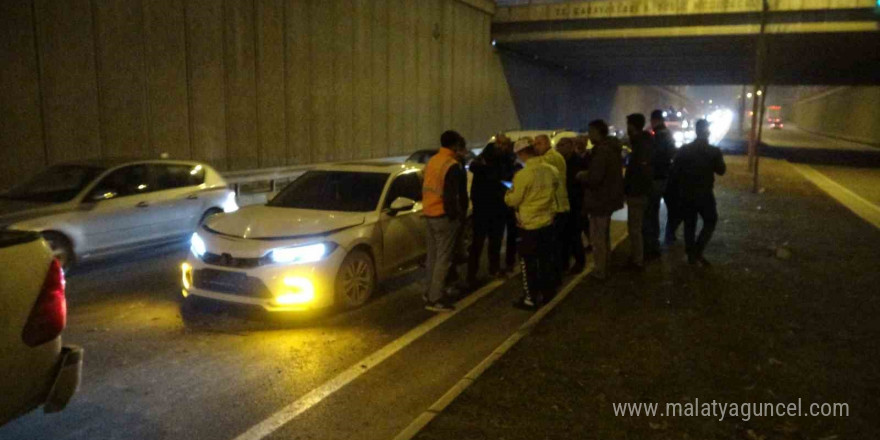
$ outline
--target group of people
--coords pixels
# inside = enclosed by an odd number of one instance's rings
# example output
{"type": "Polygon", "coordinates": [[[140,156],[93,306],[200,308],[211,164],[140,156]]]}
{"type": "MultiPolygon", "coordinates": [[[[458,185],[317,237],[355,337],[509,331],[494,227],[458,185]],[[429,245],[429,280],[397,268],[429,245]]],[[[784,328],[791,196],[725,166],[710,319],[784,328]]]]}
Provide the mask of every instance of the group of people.
{"type": "Polygon", "coordinates": [[[678,149],[659,109],[651,113],[649,130],[645,130],[646,118],[641,113],[627,116],[628,153],[624,155],[624,144],[610,133],[607,123],[601,120],[590,121],[587,137],[562,138],[553,149],[549,136],[512,140],[500,133],[468,167],[474,178],[468,195],[467,174],[463,161],[467,152],[465,139],[453,130],[441,135],[441,149],[426,165],[423,189],[423,211],[427,225],[427,273],[429,286],[425,298],[429,311],[452,311],[456,293],[451,286],[458,247],[471,202],[473,234],[467,257],[467,285],[471,288],[478,286],[477,276],[484,244],[488,241],[488,267],[491,277],[506,277],[519,263],[523,280],[523,295],[513,306],[533,311],[553,298],[567,273],[582,273],[586,266],[586,254],[593,251],[595,266],[589,276],[604,282],[609,275],[611,215],[626,206],[631,253],[628,270],[643,271],[646,261],[661,256],[660,200],[664,200],[667,207],[665,241],[668,245],[676,241],[676,231],[683,222],[688,263],[709,266],[703,254],[717,223],[718,217],[713,190],[714,174],[723,175],[726,169],[721,150],[709,144],[709,123],[705,120],[696,121],[696,140],[678,149]],[[505,267],[501,266],[501,247],[506,235],[505,267]],[[704,222],[698,236],[695,232],[699,216],[704,222]],[[584,246],[584,234],[589,244],[584,246]]]}

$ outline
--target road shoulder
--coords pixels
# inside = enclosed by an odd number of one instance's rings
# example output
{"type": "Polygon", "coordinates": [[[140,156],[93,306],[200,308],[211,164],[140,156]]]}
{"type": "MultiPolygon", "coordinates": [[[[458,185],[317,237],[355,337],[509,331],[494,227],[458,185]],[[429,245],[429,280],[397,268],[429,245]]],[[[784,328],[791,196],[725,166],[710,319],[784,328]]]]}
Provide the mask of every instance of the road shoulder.
{"type": "MultiPolygon", "coordinates": [[[[880,331],[876,320],[880,307],[875,291],[880,279],[875,267],[880,232],[826,196],[786,163],[767,159],[762,163],[766,193],[752,195],[744,158],[729,158],[729,174],[719,180],[718,198],[721,221],[706,256],[715,264],[706,271],[686,265],[681,247],[675,247],[641,274],[618,272],[608,284],[583,283],[540,324],[484,374],[416,437],[420,439],[477,438],[533,439],[538,438],[872,438],[880,434],[880,424],[872,414],[878,403],[880,373],[875,365],[880,352],[875,341],[880,331]],[[726,402],[843,402],[849,406],[849,417],[728,417],[721,421],[712,417],[619,417],[614,414],[612,403],[636,402],[683,403],[695,400],[726,402]]],[[[625,245],[614,255],[618,265],[625,261],[625,245]]]]}

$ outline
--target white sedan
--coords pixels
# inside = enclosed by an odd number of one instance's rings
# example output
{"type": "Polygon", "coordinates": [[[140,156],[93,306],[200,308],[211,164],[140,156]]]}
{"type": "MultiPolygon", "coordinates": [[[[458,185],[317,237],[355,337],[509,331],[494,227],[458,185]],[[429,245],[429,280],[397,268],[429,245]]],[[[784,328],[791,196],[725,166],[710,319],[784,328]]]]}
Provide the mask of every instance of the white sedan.
{"type": "Polygon", "coordinates": [[[425,255],[425,228],[422,222],[421,187],[423,166],[419,164],[358,162],[319,167],[305,173],[286,187],[266,205],[247,206],[236,212],[212,217],[193,235],[190,255],[182,268],[183,297],[197,296],[227,302],[257,306],[269,311],[302,311],[339,305],[346,308],[358,307],[366,302],[374,292],[379,281],[394,274],[399,268],[412,264],[425,255]]]}
{"type": "Polygon", "coordinates": [[[135,248],[188,237],[204,219],[216,213],[237,209],[234,193],[228,189],[225,180],[207,164],[191,161],[161,160],[121,161],[107,160],[56,165],[0,195],[0,227],[40,232],[48,242],[62,266],[68,268],[77,261],[92,257],[109,255],[135,248]]]}

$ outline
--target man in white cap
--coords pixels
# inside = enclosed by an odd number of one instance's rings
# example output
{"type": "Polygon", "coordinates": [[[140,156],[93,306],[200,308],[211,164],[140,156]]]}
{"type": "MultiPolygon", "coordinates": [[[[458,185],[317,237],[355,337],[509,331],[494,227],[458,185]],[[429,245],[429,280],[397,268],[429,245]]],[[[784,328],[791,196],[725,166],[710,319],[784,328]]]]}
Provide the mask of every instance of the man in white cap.
{"type": "Polygon", "coordinates": [[[520,241],[518,250],[522,258],[521,262],[525,295],[514,306],[520,308],[535,310],[549,300],[554,291],[554,276],[556,269],[553,265],[555,261],[553,245],[554,241],[554,218],[559,211],[558,190],[560,183],[559,173],[554,167],[545,163],[537,153],[532,139],[524,138],[517,141],[513,151],[526,166],[522,170],[515,174],[511,189],[505,194],[505,203],[516,210],[520,241]]]}

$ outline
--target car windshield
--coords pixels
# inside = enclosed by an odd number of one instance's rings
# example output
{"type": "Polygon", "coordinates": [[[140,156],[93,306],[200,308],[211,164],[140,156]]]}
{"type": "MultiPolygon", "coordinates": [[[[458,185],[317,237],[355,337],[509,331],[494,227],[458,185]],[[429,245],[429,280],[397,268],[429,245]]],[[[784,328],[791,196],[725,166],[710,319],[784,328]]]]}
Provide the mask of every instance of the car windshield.
{"type": "Polygon", "coordinates": [[[269,202],[269,206],[316,210],[359,212],[367,212],[377,209],[378,203],[385,185],[389,177],[389,173],[350,172],[340,171],[309,171],[291,183],[269,202]]]}
{"type": "Polygon", "coordinates": [[[437,154],[437,150],[420,150],[411,154],[406,160],[406,162],[422,163],[424,164],[428,162],[433,156],[437,154]]]}
{"type": "Polygon", "coordinates": [[[77,165],[56,165],[47,169],[21,184],[15,186],[1,197],[8,199],[26,201],[52,203],[61,203],[69,201],[75,197],[90,183],[106,170],[104,168],[91,166],[77,165]]]}

